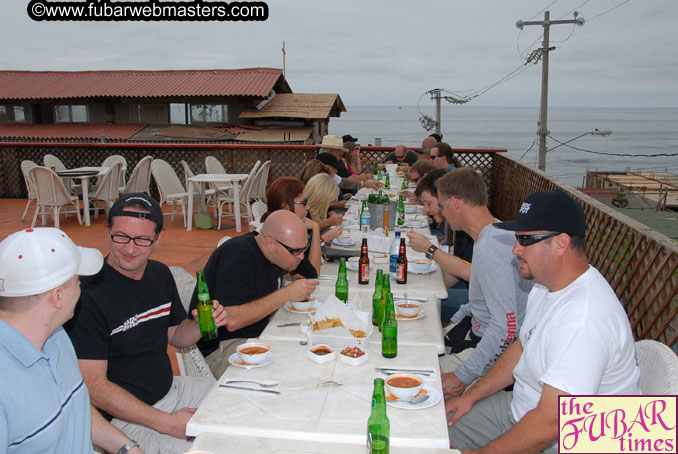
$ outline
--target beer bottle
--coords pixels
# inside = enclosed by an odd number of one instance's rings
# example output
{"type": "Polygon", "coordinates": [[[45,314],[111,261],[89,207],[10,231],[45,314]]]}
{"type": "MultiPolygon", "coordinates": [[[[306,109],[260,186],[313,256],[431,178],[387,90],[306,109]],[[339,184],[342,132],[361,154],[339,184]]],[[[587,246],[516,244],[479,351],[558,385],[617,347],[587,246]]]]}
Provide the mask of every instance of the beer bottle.
{"type": "Polygon", "coordinates": [[[385,186],[383,186],[387,189],[390,189],[390,177],[388,172],[387,171],[385,178],[385,186]]]}
{"type": "Polygon", "coordinates": [[[392,293],[389,292],[386,296],[385,316],[382,326],[382,356],[385,358],[395,358],[397,355],[397,332],[398,330],[397,321],[395,317],[395,310],[392,293]]]}
{"type": "Polygon", "coordinates": [[[377,172],[377,181],[381,181],[382,179],[382,173],[380,169],[377,172]]]}
{"type": "Polygon", "coordinates": [[[400,193],[399,197],[397,209],[397,222],[398,226],[403,226],[405,223],[405,212],[403,195],[401,194],[400,193]]]}
{"type": "Polygon", "coordinates": [[[386,407],[384,387],[384,379],[377,377],[374,381],[374,388],[371,406],[371,413],[367,425],[367,454],[388,454],[389,450],[390,424],[386,412],[386,407]]]}
{"type": "Polygon", "coordinates": [[[401,238],[400,243],[400,248],[396,266],[396,284],[407,284],[407,276],[408,264],[406,255],[406,251],[405,238],[401,238]]]}
{"type": "Polygon", "coordinates": [[[375,159],[374,166],[374,170],[373,172],[376,177],[379,173],[379,168],[378,164],[379,164],[378,160],[375,159]]]}
{"type": "Polygon", "coordinates": [[[201,338],[208,340],[216,339],[218,334],[212,313],[213,311],[213,305],[205,279],[203,270],[197,271],[198,287],[197,304],[198,320],[201,336],[201,338]]]}
{"type": "Polygon", "coordinates": [[[339,268],[338,275],[335,287],[335,296],[340,300],[347,304],[348,300],[348,284],[346,266],[346,258],[340,258],[340,264],[339,268]]]}
{"type": "Polygon", "coordinates": [[[369,262],[367,242],[367,238],[363,238],[361,246],[361,255],[359,261],[359,284],[364,285],[369,284],[369,262]]]}
{"type": "Polygon", "coordinates": [[[386,237],[389,238],[390,211],[390,202],[388,196],[386,196],[386,200],[382,202],[383,213],[382,220],[382,226],[386,237]]]}
{"type": "Polygon", "coordinates": [[[379,303],[379,331],[383,331],[382,330],[383,323],[385,319],[385,314],[387,299],[387,295],[391,293],[390,280],[388,275],[384,275],[382,282],[382,292],[379,303]]]}
{"type": "Polygon", "coordinates": [[[408,173],[408,168],[404,169],[404,174],[402,183],[401,188],[402,190],[406,190],[408,187],[409,178],[408,173]]]}
{"type": "Polygon", "coordinates": [[[375,289],[372,298],[373,308],[372,321],[372,325],[378,327],[380,324],[379,314],[380,316],[379,307],[379,303],[381,298],[382,290],[383,269],[378,269],[375,281],[375,289]]]}

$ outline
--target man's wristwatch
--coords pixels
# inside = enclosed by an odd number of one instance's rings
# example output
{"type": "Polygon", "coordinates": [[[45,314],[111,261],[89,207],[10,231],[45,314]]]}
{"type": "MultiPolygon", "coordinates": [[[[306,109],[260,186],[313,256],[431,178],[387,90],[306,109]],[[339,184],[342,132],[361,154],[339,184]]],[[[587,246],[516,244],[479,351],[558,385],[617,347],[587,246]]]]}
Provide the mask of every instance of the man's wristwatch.
{"type": "Polygon", "coordinates": [[[117,451],[117,454],[128,454],[134,447],[138,447],[139,446],[138,442],[134,440],[130,440],[117,451]]]}
{"type": "Polygon", "coordinates": [[[427,259],[432,259],[435,252],[436,251],[438,250],[438,247],[434,245],[431,245],[426,252],[425,255],[427,259]]]}

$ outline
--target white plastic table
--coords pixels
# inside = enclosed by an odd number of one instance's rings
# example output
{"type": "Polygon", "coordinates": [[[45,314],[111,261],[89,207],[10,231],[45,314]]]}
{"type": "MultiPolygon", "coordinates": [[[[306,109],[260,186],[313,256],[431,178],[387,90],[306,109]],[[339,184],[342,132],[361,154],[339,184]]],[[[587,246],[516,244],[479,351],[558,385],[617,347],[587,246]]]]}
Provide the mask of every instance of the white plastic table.
{"type": "MultiPolygon", "coordinates": [[[[240,203],[239,182],[247,178],[249,174],[198,174],[187,179],[188,181],[199,184],[200,198],[201,207],[199,212],[204,212],[205,208],[204,201],[204,190],[205,183],[224,183],[231,182],[233,186],[234,212],[235,223],[237,233],[242,231],[240,212],[240,203]]],[[[188,206],[191,212],[187,219],[187,231],[191,231],[193,220],[192,212],[193,202],[193,184],[188,184],[188,206]]]]}
{"type": "Polygon", "coordinates": [[[88,181],[90,178],[102,176],[110,170],[110,167],[78,167],[80,168],[75,168],[56,172],[60,177],[73,179],[76,178],[80,179],[82,189],[83,211],[84,222],[87,227],[91,225],[89,210],[89,194],[88,181]]]}

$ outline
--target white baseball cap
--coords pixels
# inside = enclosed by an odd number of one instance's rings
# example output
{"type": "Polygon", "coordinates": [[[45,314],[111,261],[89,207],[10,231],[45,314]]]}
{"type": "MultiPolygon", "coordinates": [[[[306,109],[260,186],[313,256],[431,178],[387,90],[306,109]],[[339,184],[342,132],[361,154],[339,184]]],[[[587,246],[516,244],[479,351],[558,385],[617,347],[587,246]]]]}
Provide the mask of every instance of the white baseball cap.
{"type": "Polygon", "coordinates": [[[77,274],[86,276],[96,274],[101,268],[103,264],[103,257],[99,250],[77,246],[62,230],[54,228],[28,228],[10,235],[0,243],[0,296],[14,297],[27,296],[39,294],[60,286],[77,274]]]}

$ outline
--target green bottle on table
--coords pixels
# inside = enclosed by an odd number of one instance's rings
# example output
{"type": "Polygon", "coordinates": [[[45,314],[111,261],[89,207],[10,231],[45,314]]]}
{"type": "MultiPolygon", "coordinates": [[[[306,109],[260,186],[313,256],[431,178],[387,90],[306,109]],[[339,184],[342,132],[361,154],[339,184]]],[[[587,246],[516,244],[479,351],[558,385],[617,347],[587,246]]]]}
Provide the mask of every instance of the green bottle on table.
{"type": "Polygon", "coordinates": [[[382,325],[382,356],[385,358],[395,358],[397,355],[397,344],[398,328],[395,316],[395,311],[393,299],[393,296],[390,292],[387,296],[384,321],[382,325]]]}
{"type": "Polygon", "coordinates": [[[399,197],[397,208],[397,225],[402,227],[405,223],[405,216],[404,199],[402,194],[400,194],[399,197]]]}
{"type": "Polygon", "coordinates": [[[406,190],[408,187],[409,179],[408,172],[408,168],[404,169],[404,174],[402,183],[401,188],[402,190],[406,190]]]}
{"type": "Polygon", "coordinates": [[[340,264],[336,283],[335,288],[335,296],[340,300],[347,304],[348,300],[348,284],[346,266],[346,258],[340,258],[340,264]]]}
{"type": "Polygon", "coordinates": [[[382,290],[383,270],[378,268],[375,283],[375,288],[372,299],[373,307],[372,321],[372,325],[378,327],[380,324],[380,320],[379,303],[381,298],[382,290]]]}
{"type": "Polygon", "coordinates": [[[367,454],[389,454],[390,423],[386,413],[386,407],[384,385],[384,379],[377,377],[374,381],[374,388],[371,406],[371,413],[367,425],[367,454]]]}
{"type": "Polygon", "coordinates": [[[385,187],[386,189],[390,189],[390,178],[389,173],[386,173],[385,180],[385,187]]]}
{"type": "Polygon", "coordinates": [[[378,311],[379,312],[378,319],[378,325],[379,331],[383,331],[382,330],[383,323],[385,319],[385,312],[386,308],[387,296],[391,292],[390,285],[390,274],[384,274],[382,280],[382,291],[379,302],[378,311]]]}
{"type": "Polygon", "coordinates": [[[197,303],[198,319],[199,326],[202,339],[211,340],[217,338],[218,333],[212,313],[213,309],[213,305],[206,282],[203,270],[197,271],[198,287],[197,303]]]}
{"type": "Polygon", "coordinates": [[[379,173],[379,164],[378,160],[375,159],[374,165],[374,169],[373,173],[376,177],[379,173]]]}

